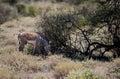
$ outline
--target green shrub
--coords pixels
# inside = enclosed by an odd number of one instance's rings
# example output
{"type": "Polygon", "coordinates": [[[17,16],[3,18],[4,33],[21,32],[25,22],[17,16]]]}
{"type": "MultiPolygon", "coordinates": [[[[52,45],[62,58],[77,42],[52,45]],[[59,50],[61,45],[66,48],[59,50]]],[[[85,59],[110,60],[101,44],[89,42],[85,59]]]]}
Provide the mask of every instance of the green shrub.
{"type": "Polygon", "coordinates": [[[82,67],[82,64],[77,62],[61,62],[59,63],[54,67],[53,68],[55,72],[57,72],[56,76],[63,76],[67,75],[70,71],[75,70],[76,70],[82,67]]]}
{"type": "Polygon", "coordinates": [[[70,44],[68,41],[70,37],[71,31],[75,30],[76,27],[72,26],[70,22],[66,22],[69,20],[71,20],[75,17],[72,17],[75,15],[71,14],[62,12],[61,13],[51,14],[45,15],[45,17],[43,17],[42,22],[40,18],[40,22],[37,23],[39,23],[38,26],[39,27],[38,31],[41,31],[41,27],[43,31],[44,32],[46,37],[51,41],[51,46],[54,47],[58,47],[67,46],[67,44],[70,44]]]}
{"type": "Polygon", "coordinates": [[[114,79],[120,79],[120,58],[117,59],[115,59],[114,62],[114,66],[113,66],[109,68],[109,72],[110,76],[109,74],[110,78],[112,77],[114,79]]]}
{"type": "Polygon", "coordinates": [[[28,16],[36,17],[35,16],[37,15],[37,11],[35,7],[31,5],[32,6],[28,6],[28,16]]]}
{"type": "Polygon", "coordinates": [[[16,3],[17,12],[20,14],[25,16],[26,14],[27,16],[27,9],[26,5],[22,3],[18,3],[17,5],[16,3]]]}
{"type": "Polygon", "coordinates": [[[83,77],[86,79],[96,79],[96,78],[93,73],[94,72],[89,71],[87,71],[83,73],[83,77]]]}
{"type": "MultiPolygon", "coordinates": [[[[32,46],[34,45],[29,45],[29,44],[25,46],[25,48],[24,52],[27,54],[33,54],[34,47],[32,46]]],[[[44,54],[44,48],[42,47],[37,47],[35,50],[34,55],[37,55],[44,54]]]]}
{"type": "Polygon", "coordinates": [[[111,67],[109,70],[109,77],[113,79],[120,79],[120,66],[113,66],[115,67],[111,67]]]}
{"type": "Polygon", "coordinates": [[[0,4],[0,24],[1,24],[5,22],[14,18],[16,14],[15,10],[14,9],[14,8],[9,5],[4,4],[0,4]]]}
{"type": "Polygon", "coordinates": [[[89,25],[89,22],[85,19],[81,18],[80,20],[79,18],[79,22],[81,26],[89,25]]]}
{"type": "Polygon", "coordinates": [[[78,69],[80,70],[70,72],[64,79],[104,79],[104,77],[97,75],[95,75],[92,71],[88,70],[85,71],[81,69],[78,69]]]}
{"type": "Polygon", "coordinates": [[[33,46],[32,45],[28,45],[26,46],[25,47],[25,53],[30,54],[33,52],[33,46]]]}
{"type": "Polygon", "coordinates": [[[56,3],[56,0],[51,0],[52,3],[56,3]]]}
{"type": "Polygon", "coordinates": [[[11,5],[17,4],[16,3],[20,0],[1,0],[1,2],[8,3],[11,5]]]}
{"type": "Polygon", "coordinates": [[[68,3],[78,5],[85,1],[88,1],[86,0],[62,0],[68,3]]]}

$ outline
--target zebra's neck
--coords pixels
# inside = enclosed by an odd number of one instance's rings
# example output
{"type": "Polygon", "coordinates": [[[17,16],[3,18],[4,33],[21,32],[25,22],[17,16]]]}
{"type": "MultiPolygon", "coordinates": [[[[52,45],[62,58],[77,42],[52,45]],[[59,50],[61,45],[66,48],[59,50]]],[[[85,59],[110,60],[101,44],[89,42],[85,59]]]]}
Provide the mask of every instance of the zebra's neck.
{"type": "Polygon", "coordinates": [[[41,36],[39,35],[37,35],[38,41],[42,43],[43,43],[44,46],[48,46],[49,45],[48,41],[41,36]]]}

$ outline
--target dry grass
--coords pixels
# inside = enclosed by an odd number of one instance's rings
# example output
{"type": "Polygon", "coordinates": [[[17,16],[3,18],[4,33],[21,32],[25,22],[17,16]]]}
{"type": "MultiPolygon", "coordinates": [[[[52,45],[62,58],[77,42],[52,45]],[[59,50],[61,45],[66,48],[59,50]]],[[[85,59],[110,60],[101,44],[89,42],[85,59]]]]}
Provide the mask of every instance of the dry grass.
{"type": "Polygon", "coordinates": [[[0,67],[0,79],[19,79],[19,75],[10,67],[0,67]]]}
{"type": "Polygon", "coordinates": [[[38,61],[34,59],[35,58],[29,55],[25,55],[19,52],[11,52],[13,53],[8,53],[0,55],[0,62],[3,64],[7,66],[14,67],[12,68],[16,71],[23,71],[21,72],[30,71],[37,72],[41,66],[41,63],[38,61]]]}
{"type": "Polygon", "coordinates": [[[116,59],[112,62],[111,68],[110,66],[108,73],[108,78],[111,79],[120,79],[120,58],[118,58],[116,59]]]}
{"type": "Polygon", "coordinates": [[[93,68],[98,65],[98,62],[100,61],[95,61],[91,59],[92,60],[88,60],[84,62],[82,62],[83,66],[87,68],[93,68]]]}
{"type": "Polygon", "coordinates": [[[21,17],[20,19],[19,17],[18,23],[20,26],[27,27],[35,27],[36,17],[21,17]]]}
{"type": "MultiPolygon", "coordinates": [[[[27,55],[21,52],[16,51],[16,45],[17,47],[16,39],[12,39],[16,37],[14,37],[9,33],[5,31],[1,33],[0,36],[1,39],[0,40],[1,41],[0,44],[1,45],[4,47],[0,48],[0,79],[18,79],[26,77],[24,78],[29,78],[34,79],[34,76],[35,78],[39,78],[50,77],[45,73],[47,72],[51,73],[53,75],[52,78],[62,78],[68,74],[73,71],[77,73],[76,70],[81,69],[90,69],[94,71],[92,72],[96,72],[96,74],[104,72],[100,70],[99,71],[99,66],[101,66],[100,69],[101,68],[106,69],[107,66],[102,63],[98,61],[90,60],[86,60],[88,61],[82,62],[76,61],[76,62],[70,59],[62,57],[64,56],[62,55],[55,55],[49,56],[45,59],[41,58],[41,56],[36,57],[38,56],[27,55]],[[42,75],[35,75],[33,74],[40,73],[45,74],[47,75],[40,76],[42,75]],[[34,75],[32,78],[31,76],[31,72],[33,76],[34,75]],[[105,68],[103,68],[104,66],[105,68]],[[97,71],[95,70],[97,69],[97,71]],[[5,73],[7,74],[4,74],[5,73]],[[27,75],[24,75],[25,74],[27,75]]],[[[114,62],[114,64],[119,65],[119,59],[116,59],[114,62]]]]}
{"type": "Polygon", "coordinates": [[[68,4],[63,2],[64,3],[48,3],[42,2],[38,2],[36,3],[32,3],[32,5],[33,5],[37,8],[38,12],[41,16],[45,14],[43,13],[45,13],[47,9],[47,14],[51,14],[60,13],[61,11],[65,13],[66,12],[70,11],[74,11],[74,8],[72,7],[75,7],[68,4]]]}
{"type": "Polygon", "coordinates": [[[2,25],[0,26],[3,27],[12,28],[19,27],[19,26],[15,20],[6,22],[2,25]]]}
{"type": "Polygon", "coordinates": [[[1,38],[0,41],[0,45],[3,46],[12,45],[16,45],[17,43],[16,44],[16,39],[12,39],[15,37],[9,33],[3,32],[0,34],[1,35],[0,38],[1,38]]]}
{"type": "Polygon", "coordinates": [[[7,46],[8,45],[16,45],[16,40],[12,38],[9,38],[5,40],[4,41],[3,45],[7,46]]]}
{"type": "Polygon", "coordinates": [[[4,33],[0,33],[0,41],[2,41],[6,39],[6,37],[4,33]]]}
{"type": "Polygon", "coordinates": [[[0,48],[0,54],[2,54],[11,53],[15,51],[16,47],[12,45],[8,45],[10,46],[7,46],[0,48]]]}
{"type": "Polygon", "coordinates": [[[71,71],[78,69],[82,67],[82,64],[77,62],[73,62],[72,61],[68,62],[63,62],[59,63],[53,68],[54,70],[57,74],[55,74],[59,77],[65,76],[66,75],[71,71]]]}
{"type": "MultiPolygon", "coordinates": [[[[38,79],[44,79],[44,76],[48,76],[49,74],[49,73],[57,77],[52,78],[50,79],[58,79],[62,78],[67,75],[73,72],[74,72],[73,75],[79,73],[81,74],[82,72],[84,73],[84,69],[87,70],[92,70],[93,72],[88,72],[91,74],[94,72],[97,74],[100,74],[104,72],[107,72],[107,68],[112,65],[108,61],[107,64],[104,62],[96,61],[92,60],[88,60],[83,62],[78,61],[74,61],[70,59],[62,57],[64,56],[62,55],[55,55],[49,56],[44,59],[40,56],[35,56],[24,54],[27,52],[20,52],[16,51],[17,45],[17,39],[14,35],[13,37],[13,33],[15,33],[22,28],[26,28],[28,30],[33,30],[34,26],[35,28],[36,16],[35,18],[29,17],[21,17],[17,20],[13,20],[5,23],[6,24],[0,25],[1,29],[0,27],[0,79],[34,79],[34,75],[38,79]],[[42,78],[41,73],[45,75],[43,76],[42,78]],[[34,74],[38,74],[38,76],[37,76],[34,74]],[[33,77],[28,77],[32,75],[33,77]],[[15,30],[15,31],[13,30],[14,28],[15,30]],[[81,71],[82,69],[83,71],[81,71]],[[47,72],[48,74],[46,74],[47,72]]],[[[50,8],[48,9],[52,12],[49,13],[59,12],[57,13],[61,12],[61,9],[64,12],[72,11],[74,10],[73,6],[68,5],[70,4],[62,3],[58,4],[58,3],[53,4],[51,3],[34,3],[36,4],[31,4],[33,5],[42,12],[44,13],[45,9],[50,8]]],[[[116,59],[115,59],[113,63],[116,66],[120,66],[120,58],[116,59]]],[[[106,55],[110,57],[111,55],[110,53],[106,53],[106,55]]],[[[77,79],[75,76],[74,78],[70,78],[73,79],[77,79]]],[[[84,4],[80,6],[86,6],[84,4]]],[[[83,78],[77,77],[81,79],[83,78]]],[[[76,75],[79,76],[79,75],[80,74],[76,75]]],[[[47,77],[46,79],[48,79],[47,77]]]]}
{"type": "Polygon", "coordinates": [[[114,65],[120,67],[120,58],[118,58],[114,60],[114,65]]]}
{"type": "Polygon", "coordinates": [[[10,53],[8,53],[0,54],[0,68],[1,66],[0,73],[0,79],[18,79],[23,77],[24,75],[22,74],[29,73],[36,73],[40,71],[42,64],[42,62],[37,60],[41,58],[39,57],[40,58],[29,55],[22,54],[21,52],[14,51],[10,53]],[[5,72],[6,74],[3,73],[5,72]]]}
{"type": "Polygon", "coordinates": [[[93,74],[95,73],[90,70],[82,69],[78,69],[78,70],[70,72],[69,73],[66,77],[63,78],[66,79],[106,79],[104,77],[99,75],[100,74],[95,75],[97,74],[93,74]]]}

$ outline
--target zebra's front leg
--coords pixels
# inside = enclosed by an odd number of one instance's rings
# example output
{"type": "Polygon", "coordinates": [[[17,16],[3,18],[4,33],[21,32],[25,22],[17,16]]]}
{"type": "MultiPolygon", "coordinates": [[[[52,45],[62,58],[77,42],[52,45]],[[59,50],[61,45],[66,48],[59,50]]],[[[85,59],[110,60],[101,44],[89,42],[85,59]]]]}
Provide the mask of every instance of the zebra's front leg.
{"type": "Polygon", "coordinates": [[[35,55],[36,49],[36,44],[33,44],[33,49],[32,54],[35,55]]]}
{"type": "Polygon", "coordinates": [[[44,46],[45,52],[47,55],[51,55],[50,49],[49,46],[44,46]]]}
{"type": "Polygon", "coordinates": [[[32,55],[35,55],[35,47],[33,45],[32,55]]]}

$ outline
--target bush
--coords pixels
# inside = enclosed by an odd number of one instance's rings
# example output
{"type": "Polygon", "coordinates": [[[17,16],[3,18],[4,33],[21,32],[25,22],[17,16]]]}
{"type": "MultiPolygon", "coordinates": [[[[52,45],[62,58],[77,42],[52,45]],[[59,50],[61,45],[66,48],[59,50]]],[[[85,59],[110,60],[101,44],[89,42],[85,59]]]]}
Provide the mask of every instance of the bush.
{"type": "Polygon", "coordinates": [[[32,6],[28,6],[28,16],[36,17],[35,16],[37,15],[37,11],[35,7],[31,5],[32,6]]]}
{"type": "Polygon", "coordinates": [[[32,54],[33,50],[33,46],[32,45],[29,45],[25,46],[25,51],[24,49],[25,53],[30,54],[32,54]]]}
{"type": "Polygon", "coordinates": [[[62,0],[68,3],[78,5],[85,1],[88,1],[86,0],[62,0]]]}
{"type": "Polygon", "coordinates": [[[20,3],[16,4],[16,6],[18,13],[24,16],[30,16],[35,17],[37,15],[37,11],[36,7],[32,6],[34,5],[28,5],[27,7],[27,5],[23,3],[20,3]]]}
{"type": "Polygon", "coordinates": [[[52,3],[56,3],[56,0],[51,0],[52,3]]]}
{"type": "Polygon", "coordinates": [[[81,18],[80,17],[79,22],[81,26],[85,26],[90,24],[85,18],[81,18]]]}
{"type": "Polygon", "coordinates": [[[22,3],[18,3],[17,5],[16,3],[17,12],[20,14],[25,16],[26,14],[27,16],[27,9],[26,5],[22,3]]]}
{"type": "Polygon", "coordinates": [[[109,77],[112,79],[120,79],[120,66],[118,67],[119,66],[115,66],[111,68],[110,67],[109,73],[109,77]]]}
{"type": "Polygon", "coordinates": [[[88,70],[85,71],[81,69],[78,69],[80,70],[70,72],[67,76],[68,77],[63,78],[66,79],[104,79],[104,77],[97,75],[95,75],[92,71],[88,70]]]}
{"type": "Polygon", "coordinates": [[[73,15],[74,16],[75,15],[71,14],[62,12],[57,14],[45,15],[47,16],[43,17],[42,22],[41,19],[38,23],[38,27],[39,27],[38,31],[41,31],[41,27],[42,29],[42,30],[47,38],[51,41],[51,45],[54,49],[54,47],[56,48],[68,46],[70,43],[71,42],[67,40],[70,40],[70,37],[71,31],[75,30],[75,27],[71,25],[72,24],[68,21],[74,19],[73,15]]]}
{"type": "Polygon", "coordinates": [[[9,6],[11,5],[0,4],[0,24],[1,24],[9,20],[13,19],[16,15],[16,13],[13,7],[9,6]]]}
{"type": "Polygon", "coordinates": [[[17,4],[16,3],[20,0],[1,0],[1,2],[8,3],[11,5],[17,4]]]}
{"type": "Polygon", "coordinates": [[[75,62],[77,63],[74,62],[62,62],[60,63],[59,63],[53,68],[56,73],[57,73],[56,76],[61,77],[65,76],[71,71],[76,70],[82,67],[82,64],[80,63],[75,62]]]}
{"type": "Polygon", "coordinates": [[[120,58],[118,58],[114,60],[114,66],[110,67],[109,70],[109,77],[112,79],[120,79],[120,58]]]}
{"type": "MultiPolygon", "coordinates": [[[[32,45],[26,45],[25,48],[25,50],[24,50],[26,54],[32,54],[33,56],[33,51],[34,49],[32,45]]],[[[44,50],[43,49],[45,48],[39,47],[39,49],[35,49],[35,51],[34,55],[38,55],[42,54],[44,50]]]]}

